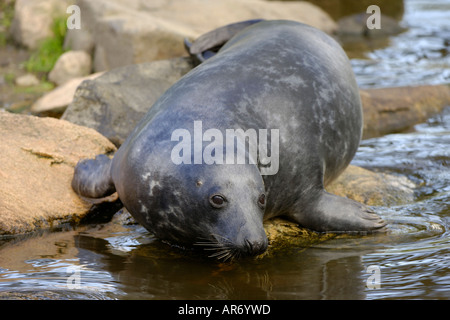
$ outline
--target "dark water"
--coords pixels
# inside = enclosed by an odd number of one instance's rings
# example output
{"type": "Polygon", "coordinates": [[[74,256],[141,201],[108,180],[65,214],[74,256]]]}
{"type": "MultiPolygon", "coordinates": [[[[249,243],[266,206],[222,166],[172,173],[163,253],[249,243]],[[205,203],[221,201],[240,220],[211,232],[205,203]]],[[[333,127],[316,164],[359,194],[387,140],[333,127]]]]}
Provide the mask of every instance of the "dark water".
{"type": "MultiPolygon", "coordinates": [[[[442,114],[416,126],[415,133],[397,134],[363,141],[353,163],[377,171],[386,172],[407,177],[417,184],[414,202],[399,206],[375,208],[389,222],[391,230],[388,234],[363,237],[347,237],[330,240],[308,248],[292,247],[264,259],[239,261],[232,264],[221,264],[175,250],[168,250],[167,246],[155,240],[141,226],[112,223],[55,230],[26,238],[4,239],[0,242],[0,298],[67,299],[406,299],[411,298],[434,299],[450,299],[450,108],[442,114]]],[[[450,1],[425,1],[409,0],[405,2],[403,24],[410,27],[409,31],[390,38],[388,46],[366,53],[364,59],[359,58],[352,61],[360,85],[364,87],[449,82],[450,1]]]]}

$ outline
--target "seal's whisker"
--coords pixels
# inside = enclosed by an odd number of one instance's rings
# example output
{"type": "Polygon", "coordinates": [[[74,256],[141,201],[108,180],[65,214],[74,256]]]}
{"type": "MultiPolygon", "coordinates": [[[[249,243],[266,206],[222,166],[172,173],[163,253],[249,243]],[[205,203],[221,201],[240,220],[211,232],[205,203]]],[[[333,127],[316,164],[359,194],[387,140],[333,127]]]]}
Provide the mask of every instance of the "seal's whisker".
{"type": "Polygon", "coordinates": [[[194,245],[203,246],[220,246],[220,244],[219,243],[209,242],[198,242],[194,243],[194,245]]]}
{"type": "Polygon", "coordinates": [[[225,262],[230,261],[230,263],[233,259],[233,255],[230,251],[229,254],[225,257],[223,257],[223,262],[225,262]]]}
{"type": "Polygon", "coordinates": [[[211,254],[211,255],[208,256],[210,257],[217,257],[224,254],[229,252],[229,249],[223,249],[221,250],[216,252],[211,254]]]}
{"type": "Polygon", "coordinates": [[[234,260],[239,254],[231,240],[221,235],[217,234],[211,234],[209,238],[204,238],[200,237],[197,239],[202,240],[193,244],[197,246],[203,247],[203,250],[208,251],[213,251],[208,257],[218,259],[216,260],[221,260],[225,262],[234,260]]]}
{"type": "Polygon", "coordinates": [[[241,256],[241,252],[237,249],[236,248],[232,248],[228,253],[230,253],[225,257],[224,257],[223,261],[225,262],[229,261],[231,262],[237,259],[241,256]]]}
{"type": "Polygon", "coordinates": [[[223,262],[227,262],[230,258],[231,257],[231,253],[228,251],[225,253],[223,253],[225,254],[219,257],[217,257],[218,260],[222,260],[223,262]]]}
{"type": "Polygon", "coordinates": [[[219,251],[210,255],[209,257],[214,257],[220,260],[221,259],[222,259],[228,256],[229,255],[231,250],[227,249],[223,249],[225,250],[219,251]]]}
{"type": "Polygon", "coordinates": [[[233,250],[233,251],[232,255],[231,260],[237,259],[239,258],[241,254],[239,250],[233,250]]]}
{"type": "Polygon", "coordinates": [[[230,250],[233,248],[229,247],[214,247],[212,248],[204,248],[205,251],[222,250],[230,250]]]}
{"type": "Polygon", "coordinates": [[[231,244],[232,242],[231,240],[221,235],[217,234],[212,234],[210,235],[216,239],[216,241],[222,240],[225,243],[231,244]]]}
{"type": "Polygon", "coordinates": [[[200,240],[205,240],[207,242],[211,242],[212,238],[210,237],[211,238],[201,237],[196,237],[200,240]]]}
{"type": "Polygon", "coordinates": [[[215,250],[219,250],[230,249],[230,247],[217,242],[198,242],[193,245],[203,247],[203,250],[209,250],[207,251],[215,250]]]}

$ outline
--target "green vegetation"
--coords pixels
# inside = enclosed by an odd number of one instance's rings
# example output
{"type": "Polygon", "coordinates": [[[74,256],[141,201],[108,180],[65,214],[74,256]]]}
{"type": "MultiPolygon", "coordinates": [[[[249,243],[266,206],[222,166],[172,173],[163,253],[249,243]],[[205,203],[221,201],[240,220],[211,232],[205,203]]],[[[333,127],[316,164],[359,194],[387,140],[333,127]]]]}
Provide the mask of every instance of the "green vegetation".
{"type": "Polygon", "coordinates": [[[55,19],[52,26],[53,36],[42,41],[38,49],[34,52],[32,54],[28,61],[25,62],[25,67],[28,72],[43,72],[48,73],[53,67],[56,61],[61,54],[64,53],[63,47],[64,39],[66,31],[66,18],[61,17],[55,19]]]}
{"type": "Polygon", "coordinates": [[[14,83],[15,75],[16,74],[12,73],[9,72],[4,74],[4,79],[7,84],[12,84],[14,83]]]}
{"type": "Polygon", "coordinates": [[[14,15],[14,5],[15,1],[2,1],[4,0],[0,1],[0,47],[6,45],[7,41],[7,31],[9,28],[12,22],[14,15]]]}
{"type": "Polygon", "coordinates": [[[42,81],[37,85],[26,87],[15,86],[14,89],[14,93],[18,94],[22,93],[27,94],[42,94],[51,90],[55,87],[53,83],[46,81],[42,81]]]}

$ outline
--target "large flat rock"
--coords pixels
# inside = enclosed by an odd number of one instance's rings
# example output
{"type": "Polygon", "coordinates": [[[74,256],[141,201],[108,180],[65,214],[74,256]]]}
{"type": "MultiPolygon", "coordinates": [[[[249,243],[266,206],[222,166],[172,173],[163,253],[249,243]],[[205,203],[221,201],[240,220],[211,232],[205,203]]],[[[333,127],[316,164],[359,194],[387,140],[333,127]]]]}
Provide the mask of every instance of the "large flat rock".
{"type": "Polygon", "coordinates": [[[52,118],[44,118],[0,112],[0,184],[0,235],[15,234],[30,232],[42,228],[56,227],[64,223],[79,222],[88,212],[93,205],[79,198],[72,190],[70,185],[75,164],[82,158],[89,158],[101,153],[110,154],[116,150],[113,144],[94,130],[76,125],[69,122],[52,118]]]}
{"type": "Polygon", "coordinates": [[[424,122],[429,118],[441,112],[446,106],[450,106],[450,85],[424,85],[422,86],[411,86],[369,89],[360,90],[361,99],[363,107],[364,118],[363,139],[386,135],[385,134],[402,132],[412,128],[416,124],[424,122]]]}

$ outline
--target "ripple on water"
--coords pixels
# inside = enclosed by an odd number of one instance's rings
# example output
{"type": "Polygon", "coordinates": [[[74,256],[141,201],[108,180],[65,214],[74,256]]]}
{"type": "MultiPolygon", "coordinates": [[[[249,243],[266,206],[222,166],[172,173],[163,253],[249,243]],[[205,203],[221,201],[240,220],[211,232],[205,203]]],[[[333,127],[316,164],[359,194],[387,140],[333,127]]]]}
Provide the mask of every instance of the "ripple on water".
{"type": "Polygon", "coordinates": [[[415,202],[402,206],[387,208],[377,208],[383,218],[389,222],[390,232],[384,237],[380,237],[381,246],[363,256],[364,264],[379,266],[381,273],[381,289],[367,291],[367,299],[428,298],[448,299],[450,295],[450,167],[450,111],[448,107],[442,114],[432,118],[425,123],[415,126],[416,132],[405,134],[395,134],[364,141],[353,163],[374,170],[378,170],[406,176],[418,184],[415,202]]]}
{"type": "Polygon", "coordinates": [[[435,0],[431,6],[429,1],[411,0],[405,0],[405,12],[401,23],[408,31],[389,38],[389,46],[376,50],[367,53],[367,59],[355,59],[351,60],[358,84],[362,87],[389,87],[394,86],[450,83],[450,24],[448,24],[448,13],[450,9],[450,2],[446,0],[435,0]]]}
{"type": "MultiPolygon", "coordinates": [[[[27,299],[31,300],[42,299],[64,299],[111,299],[120,294],[114,279],[108,271],[101,270],[101,265],[85,265],[81,264],[81,260],[72,256],[66,259],[43,258],[36,258],[25,260],[20,264],[16,261],[12,260],[12,265],[17,268],[4,268],[0,269],[0,299],[27,299]]],[[[34,240],[38,242],[42,239],[38,238],[34,240]]]]}

